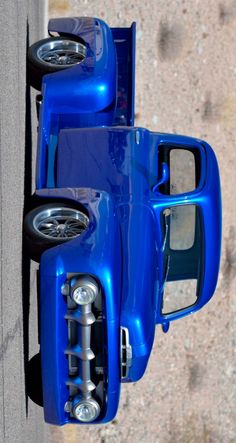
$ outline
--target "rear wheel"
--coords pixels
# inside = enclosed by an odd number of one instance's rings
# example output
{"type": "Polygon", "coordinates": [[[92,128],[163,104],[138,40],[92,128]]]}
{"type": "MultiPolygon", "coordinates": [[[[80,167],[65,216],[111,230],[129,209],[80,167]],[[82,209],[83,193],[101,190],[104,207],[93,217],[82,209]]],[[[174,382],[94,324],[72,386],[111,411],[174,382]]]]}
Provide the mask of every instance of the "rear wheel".
{"type": "Polygon", "coordinates": [[[69,37],[53,37],[38,41],[31,46],[28,51],[28,75],[30,83],[35,89],[41,90],[42,78],[45,74],[53,73],[80,63],[83,61],[86,55],[86,47],[84,42],[78,40],[74,40],[69,37]]]}
{"type": "Polygon", "coordinates": [[[36,261],[40,261],[41,254],[47,249],[73,239],[77,237],[88,227],[89,219],[85,212],[68,204],[62,203],[52,203],[50,204],[40,206],[32,210],[25,216],[24,223],[24,236],[28,253],[31,258],[36,261]]]}

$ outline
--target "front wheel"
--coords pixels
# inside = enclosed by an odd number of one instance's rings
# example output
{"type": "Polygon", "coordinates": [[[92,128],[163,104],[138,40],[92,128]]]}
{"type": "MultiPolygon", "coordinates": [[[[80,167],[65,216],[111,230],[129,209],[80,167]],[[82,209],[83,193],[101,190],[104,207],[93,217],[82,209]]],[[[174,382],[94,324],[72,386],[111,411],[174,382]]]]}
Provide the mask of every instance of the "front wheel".
{"type": "Polygon", "coordinates": [[[31,399],[31,400],[39,406],[43,407],[43,398],[42,383],[41,362],[41,358],[39,353],[38,353],[31,358],[27,364],[26,377],[26,390],[27,394],[31,399]]]}
{"type": "Polygon", "coordinates": [[[86,45],[81,41],[73,40],[68,37],[54,37],[48,38],[39,41],[30,46],[28,52],[28,71],[30,84],[37,90],[41,90],[42,78],[44,75],[65,69],[82,62],[86,56],[86,45]]]}
{"type": "Polygon", "coordinates": [[[25,216],[24,223],[24,238],[26,243],[26,247],[30,257],[39,263],[41,254],[47,249],[73,239],[77,237],[88,227],[89,219],[86,213],[68,204],[62,203],[53,203],[49,204],[43,205],[32,210],[25,216]]]}

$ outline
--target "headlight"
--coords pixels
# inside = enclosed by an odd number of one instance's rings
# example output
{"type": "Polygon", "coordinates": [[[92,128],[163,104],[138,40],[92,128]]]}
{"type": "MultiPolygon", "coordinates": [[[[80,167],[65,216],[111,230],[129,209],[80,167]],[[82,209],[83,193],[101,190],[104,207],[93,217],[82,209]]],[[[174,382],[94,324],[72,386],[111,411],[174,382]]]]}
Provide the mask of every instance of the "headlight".
{"type": "Polygon", "coordinates": [[[92,277],[88,276],[83,276],[85,277],[82,277],[77,280],[72,288],[71,296],[74,302],[78,304],[79,305],[85,305],[90,304],[94,302],[97,296],[99,290],[96,282],[92,277]]]}
{"type": "Polygon", "coordinates": [[[78,420],[82,422],[90,422],[95,420],[98,416],[100,412],[100,407],[96,400],[92,399],[84,399],[84,400],[77,397],[77,398],[74,399],[73,412],[74,417],[78,420]]]}

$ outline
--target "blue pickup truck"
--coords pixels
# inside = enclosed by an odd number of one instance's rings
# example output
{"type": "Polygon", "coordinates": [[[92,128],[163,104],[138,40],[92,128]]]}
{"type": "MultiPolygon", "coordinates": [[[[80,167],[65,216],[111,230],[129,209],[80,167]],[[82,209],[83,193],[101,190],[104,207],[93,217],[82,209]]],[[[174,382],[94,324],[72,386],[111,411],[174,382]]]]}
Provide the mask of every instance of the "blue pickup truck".
{"type": "Polygon", "coordinates": [[[216,287],[220,258],[221,228],[221,201],[219,173],[215,154],[206,142],[191,137],[159,133],[134,126],[135,28],[135,23],[129,28],[111,28],[100,19],[86,18],[51,19],[48,26],[49,38],[37,42],[29,48],[28,65],[30,84],[40,91],[37,101],[39,119],[35,193],[32,197],[32,208],[24,217],[24,239],[29,257],[39,263],[39,300],[40,360],[45,421],[59,426],[68,423],[104,423],[113,419],[117,411],[121,383],[138,381],[144,374],[153,344],[156,324],[160,324],[164,332],[168,331],[170,322],[199,310],[210,300],[216,287]]]}

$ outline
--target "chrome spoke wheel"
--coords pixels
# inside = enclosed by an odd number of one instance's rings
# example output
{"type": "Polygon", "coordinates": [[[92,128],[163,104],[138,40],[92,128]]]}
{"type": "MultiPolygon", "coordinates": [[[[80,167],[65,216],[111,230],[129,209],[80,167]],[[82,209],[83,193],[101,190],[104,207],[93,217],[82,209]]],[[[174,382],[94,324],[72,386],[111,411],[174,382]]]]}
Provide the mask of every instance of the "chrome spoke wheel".
{"type": "Polygon", "coordinates": [[[50,66],[55,67],[66,67],[80,63],[83,61],[86,55],[86,46],[82,43],[70,40],[64,39],[59,40],[51,38],[51,41],[46,42],[40,46],[37,52],[37,56],[40,61],[50,66]]]}
{"type": "Polygon", "coordinates": [[[40,212],[34,217],[33,222],[33,227],[39,234],[45,238],[54,240],[57,239],[61,241],[66,240],[72,239],[78,236],[87,228],[89,221],[88,217],[83,213],[76,209],[65,207],[55,207],[50,209],[44,210],[40,212]]]}

